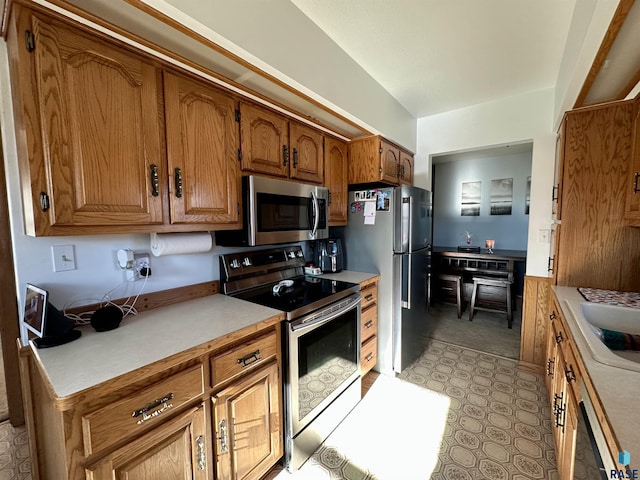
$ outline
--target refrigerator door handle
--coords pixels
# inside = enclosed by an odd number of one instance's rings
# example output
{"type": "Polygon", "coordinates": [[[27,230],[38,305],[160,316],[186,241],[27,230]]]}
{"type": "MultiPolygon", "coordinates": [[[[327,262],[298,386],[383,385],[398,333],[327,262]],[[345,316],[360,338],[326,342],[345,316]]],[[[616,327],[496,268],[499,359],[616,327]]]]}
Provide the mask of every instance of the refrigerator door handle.
{"type": "Polygon", "coordinates": [[[406,300],[401,298],[401,304],[402,308],[411,309],[411,296],[412,284],[411,286],[412,278],[412,267],[411,256],[407,255],[403,255],[402,260],[403,278],[406,279],[407,285],[406,300]],[[406,269],[404,264],[406,260],[406,269]]]}
{"type": "MultiPolygon", "coordinates": [[[[413,219],[414,221],[413,212],[414,205],[413,202],[413,197],[408,197],[409,202],[408,227],[408,235],[407,250],[410,254],[412,251],[413,228],[413,219]]],[[[410,272],[410,266],[409,269],[410,272]]],[[[410,298],[410,293],[409,296],[410,298]]]]}

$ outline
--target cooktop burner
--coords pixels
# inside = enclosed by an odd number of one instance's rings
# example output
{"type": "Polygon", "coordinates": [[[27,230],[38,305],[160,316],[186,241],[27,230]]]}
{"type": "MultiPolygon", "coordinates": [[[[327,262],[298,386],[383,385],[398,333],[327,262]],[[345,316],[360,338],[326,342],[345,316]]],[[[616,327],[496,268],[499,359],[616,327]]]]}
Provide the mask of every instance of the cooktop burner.
{"type": "Polygon", "coordinates": [[[293,285],[286,287],[281,287],[278,293],[274,292],[273,287],[281,282],[276,282],[234,294],[238,298],[286,312],[289,320],[338,300],[360,290],[358,284],[312,276],[301,276],[289,279],[293,281],[293,285]]]}

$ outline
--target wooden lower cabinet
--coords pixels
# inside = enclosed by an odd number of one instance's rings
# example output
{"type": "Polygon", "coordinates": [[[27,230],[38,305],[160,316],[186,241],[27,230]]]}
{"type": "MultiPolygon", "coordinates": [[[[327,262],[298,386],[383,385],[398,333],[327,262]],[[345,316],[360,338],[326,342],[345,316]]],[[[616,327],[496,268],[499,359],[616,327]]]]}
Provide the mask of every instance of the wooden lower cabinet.
{"type": "Polygon", "coordinates": [[[377,279],[361,283],[361,293],[362,297],[361,304],[361,359],[360,372],[362,377],[368,372],[377,364],[377,320],[378,316],[377,307],[377,279]]]}
{"type": "Polygon", "coordinates": [[[549,321],[546,350],[547,354],[546,376],[552,417],[552,426],[556,449],[556,459],[560,480],[572,480],[573,476],[576,447],[578,400],[580,400],[579,385],[582,380],[582,373],[576,363],[572,345],[573,341],[567,327],[561,310],[554,296],[552,296],[549,317],[549,321]]]}
{"type": "Polygon", "coordinates": [[[209,479],[206,450],[206,432],[204,407],[200,405],[165,423],[161,426],[110,454],[86,471],[88,480],[110,480],[114,479],[141,480],[182,480],[186,479],[205,480],[209,479]]]}
{"type": "Polygon", "coordinates": [[[259,479],[269,470],[282,455],[283,449],[281,435],[280,404],[277,362],[274,362],[216,394],[212,399],[214,407],[214,419],[216,471],[216,480],[230,479],[239,480],[259,479]]]}
{"type": "Polygon", "coordinates": [[[28,346],[20,349],[21,371],[24,386],[25,408],[34,480],[115,480],[187,480],[241,480],[258,479],[265,475],[283,455],[282,425],[280,316],[276,321],[256,331],[255,325],[244,334],[235,333],[165,359],[104,382],[65,399],[52,396],[37,359],[28,346]]]}

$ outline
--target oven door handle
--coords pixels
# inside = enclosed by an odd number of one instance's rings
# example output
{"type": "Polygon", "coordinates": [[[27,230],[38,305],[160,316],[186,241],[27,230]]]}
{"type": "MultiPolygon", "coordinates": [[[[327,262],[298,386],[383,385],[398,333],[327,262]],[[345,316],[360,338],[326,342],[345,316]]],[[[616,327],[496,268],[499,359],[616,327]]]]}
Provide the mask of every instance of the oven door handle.
{"type": "Polygon", "coordinates": [[[339,309],[335,311],[331,309],[325,314],[320,313],[316,313],[303,317],[290,325],[289,329],[299,335],[329,322],[347,312],[360,304],[361,299],[361,295],[358,293],[346,298],[348,302],[345,301],[345,305],[339,309]]]}

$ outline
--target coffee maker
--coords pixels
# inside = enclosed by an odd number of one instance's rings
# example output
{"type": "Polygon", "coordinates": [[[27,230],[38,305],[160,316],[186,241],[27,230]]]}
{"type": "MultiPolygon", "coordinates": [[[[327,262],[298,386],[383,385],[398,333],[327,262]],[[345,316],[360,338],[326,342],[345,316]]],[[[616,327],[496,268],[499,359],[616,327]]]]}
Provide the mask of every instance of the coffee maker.
{"type": "Polygon", "coordinates": [[[339,272],[344,269],[344,257],[341,239],[335,238],[331,239],[321,240],[316,241],[314,252],[314,263],[320,268],[323,273],[328,272],[332,273],[339,272]]]}

